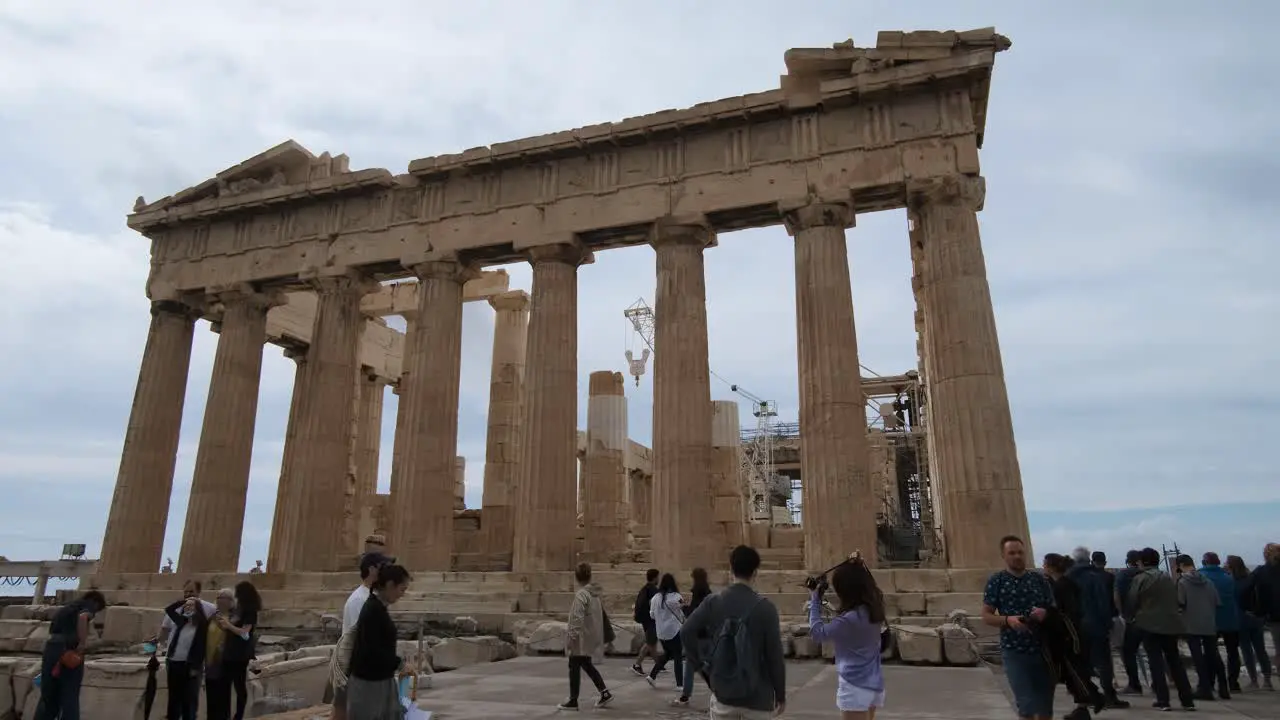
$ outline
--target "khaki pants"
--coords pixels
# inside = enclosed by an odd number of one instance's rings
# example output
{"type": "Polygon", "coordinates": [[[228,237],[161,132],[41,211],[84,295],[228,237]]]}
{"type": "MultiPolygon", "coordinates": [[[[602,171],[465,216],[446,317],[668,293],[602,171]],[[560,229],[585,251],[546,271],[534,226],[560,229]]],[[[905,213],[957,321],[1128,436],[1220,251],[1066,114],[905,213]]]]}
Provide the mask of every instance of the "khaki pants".
{"type": "Polygon", "coordinates": [[[713,695],[710,702],[710,719],[715,720],[770,720],[773,716],[773,712],[731,706],[720,703],[713,695]]]}

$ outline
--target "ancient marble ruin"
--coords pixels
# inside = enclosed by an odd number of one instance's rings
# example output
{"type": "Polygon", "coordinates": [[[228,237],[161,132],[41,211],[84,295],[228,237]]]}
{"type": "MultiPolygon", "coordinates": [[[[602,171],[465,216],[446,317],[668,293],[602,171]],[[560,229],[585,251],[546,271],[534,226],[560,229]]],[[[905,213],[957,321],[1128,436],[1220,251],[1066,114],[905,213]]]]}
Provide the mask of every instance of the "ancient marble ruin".
{"type": "Polygon", "coordinates": [[[903,242],[913,264],[922,413],[933,515],[946,563],[953,568],[987,568],[998,558],[997,537],[1028,532],[1022,485],[978,223],[986,191],[979,163],[994,58],[1011,43],[991,28],[964,32],[880,32],[875,46],[789,50],[779,88],[410,162],[406,173],[351,168],[346,155],[316,154],[290,140],[159,201],[138,200],[127,224],[151,241],[151,320],[98,571],[100,578],[142,577],[160,568],[195,322],[207,318],[219,335],[177,571],[185,575],[237,573],[264,344],[280,345],[297,366],[266,574],[336,572],[351,567],[365,536],[376,532],[412,571],[563,572],[582,559],[619,566],[648,562],[671,570],[722,566],[726,549],[742,541],[778,550],[776,569],[824,568],[856,548],[874,556],[877,514],[892,456],[868,429],[846,245],[859,213],[906,208],[911,229],[903,242]],[[704,266],[721,232],[781,224],[794,240],[803,512],[801,528],[772,528],[753,521],[739,470],[738,407],[711,399],[704,266]],[[577,366],[577,279],[599,251],[645,244],[653,248],[657,281],[652,449],[629,440],[622,375],[577,366]],[[485,300],[496,313],[482,507],[459,507],[457,441],[463,303],[485,300]],[[375,490],[383,403],[388,387],[399,396],[389,496],[375,490]],[[533,287],[513,290],[499,264],[530,263],[533,287]],[[582,382],[589,388],[587,429],[575,426],[582,382]],[[386,326],[389,314],[405,318],[405,334],[386,326]]]}

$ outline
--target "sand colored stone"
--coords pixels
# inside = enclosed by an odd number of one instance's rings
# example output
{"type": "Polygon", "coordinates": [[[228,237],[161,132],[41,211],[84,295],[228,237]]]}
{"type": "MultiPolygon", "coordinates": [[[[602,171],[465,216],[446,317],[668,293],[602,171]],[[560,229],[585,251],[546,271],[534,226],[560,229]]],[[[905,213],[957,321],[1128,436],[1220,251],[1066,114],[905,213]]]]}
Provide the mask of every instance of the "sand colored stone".
{"type": "Polygon", "coordinates": [[[517,493],[512,569],[519,571],[572,569],[575,561],[576,510],[577,326],[577,269],[590,255],[579,245],[553,245],[534,248],[529,252],[533,274],[529,320],[517,493]]]}
{"type": "Polygon", "coordinates": [[[740,450],[741,439],[739,409],[738,403],[733,401],[713,401],[712,406],[712,419],[710,473],[710,484],[713,497],[713,516],[718,534],[715,540],[722,553],[746,541],[745,524],[747,517],[745,503],[745,486],[740,474],[740,450]]]}
{"type": "Polygon", "coordinates": [[[190,307],[172,301],[152,304],[150,325],[136,387],[101,554],[100,567],[107,572],[155,572],[160,567],[188,376],[196,312],[190,307]]]}
{"type": "Polygon", "coordinates": [[[520,441],[530,297],[525,291],[517,290],[490,297],[489,303],[495,311],[493,348],[491,364],[489,403],[482,501],[483,524],[486,551],[491,554],[512,552],[514,536],[516,489],[520,441]]]}
{"type": "Polygon", "coordinates": [[[280,299],[245,288],[221,294],[216,299],[224,308],[184,526],[179,565],[190,572],[235,572],[238,568],[258,401],[267,310],[280,299]]]}
{"type": "Polygon", "coordinates": [[[290,557],[289,542],[292,537],[292,525],[296,520],[296,509],[290,504],[291,486],[294,476],[292,470],[297,453],[298,418],[303,404],[309,396],[305,387],[306,369],[306,350],[287,349],[284,354],[295,362],[295,374],[282,455],[282,461],[277,488],[275,505],[268,551],[267,566],[268,571],[279,571],[285,569],[286,558],[290,557]]]}
{"type": "Polygon", "coordinates": [[[586,447],[581,463],[581,490],[585,560],[596,562],[607,561],[611,555],[626,547],[628,520],[625,501],[627,480],[625,460],[628,439],[627,404],[622,373],[609,371],[596,371],[589,376],[586,447]]]}
{"type": "Polygon", "coordinates": [[[406,392],[402,389],[401,402],[407,399],[405,443],[396,496],[393,501],[391,543],[401,563],[416,570],[448,570],[451,566],[453,534],[453,504],[451,500],[454,493],[462,326],[462,286],[473,271],[458,262],[440,261],[414,266],[421,285],[412,350],[412,378],[406,392]]]}
{"type": "Polygon", "coordinates": [[[910,184],[911,222],[918,225],[923,257],[923,273],[920,297],[925,312],[926,352],[931,361],[929,382],[933,436],[932,452],[940,479],[944,537],[949,562],[955,567],[989,567],[999,561],[998,539],[1007,533],[1029,538],[1024,496],[993,309],[977,219],[985,197],[985,182],[980,178],[950,177],[910,184]]]}

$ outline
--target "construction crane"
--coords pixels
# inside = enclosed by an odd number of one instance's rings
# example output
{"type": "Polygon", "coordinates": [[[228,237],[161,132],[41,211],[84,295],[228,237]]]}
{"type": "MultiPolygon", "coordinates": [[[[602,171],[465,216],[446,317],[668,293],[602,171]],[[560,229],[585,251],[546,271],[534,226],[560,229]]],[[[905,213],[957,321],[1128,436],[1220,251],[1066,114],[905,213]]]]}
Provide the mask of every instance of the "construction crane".
{"type": "MultiPolygon", "coordinates": [[[[777,414],[776,402],[763,399],[735,384],[730,384],[730,390],[751,402],[757,422],[756,430],[749,440],[740,445],[739,456],[741,481],[747,498],[750,519],[772,521],[771,496],[779,493],[779,483],[787,486],[781,493],[790,498],[790,484],[774,470],[773,455],[774,434],[772,424],[777,414]]],[[[629,322],[634,332],[643,342],[644,348],[628,347],[625,353],[630,372],[638,386],[651,353],[656,353],[655,340],[655,313],[644,299],[640,298],[624,310],[624,316],[629,322]],[[641,356],[636,358],[635,349],[641,349],[641,356]]],[[[799,508],[791,507],[793,514],[799,508]]],[[[723,381],[720,376],[710,373],[723,381]]]]}

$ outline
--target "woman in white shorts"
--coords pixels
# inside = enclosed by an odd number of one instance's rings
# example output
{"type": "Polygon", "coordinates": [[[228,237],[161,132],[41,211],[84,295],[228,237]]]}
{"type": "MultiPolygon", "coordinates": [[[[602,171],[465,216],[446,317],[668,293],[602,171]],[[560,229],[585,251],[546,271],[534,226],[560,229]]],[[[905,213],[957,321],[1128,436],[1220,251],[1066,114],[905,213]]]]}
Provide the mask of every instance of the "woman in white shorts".
{"type": "Polygon", "coordinates": [[[874,718],[877,710],[884,705],[885,693],[881,663],[881,633],[885,620],[884,598],[869,569],[856,552],[848,561],[836,567],[832,572],[830,586],[839,599],[838,610],[834,618],[824,621],[822,617],[824,583],[813,590],[810,605],[810,633],[815,642],[822,643],[829,641],[833,642],[838,676],[836,703],[843,720],[869,720],[874,718]]]}

